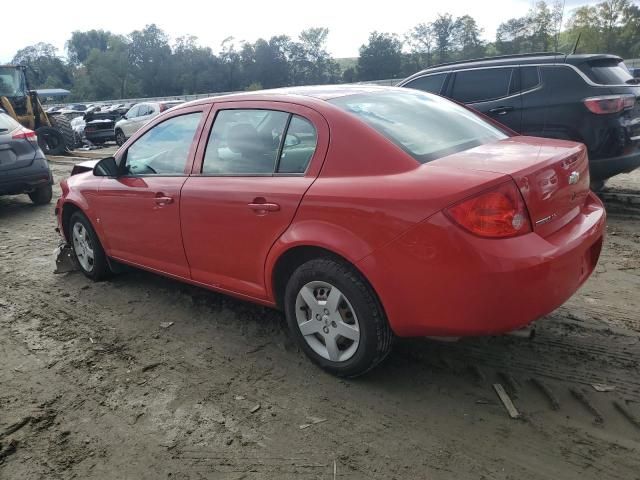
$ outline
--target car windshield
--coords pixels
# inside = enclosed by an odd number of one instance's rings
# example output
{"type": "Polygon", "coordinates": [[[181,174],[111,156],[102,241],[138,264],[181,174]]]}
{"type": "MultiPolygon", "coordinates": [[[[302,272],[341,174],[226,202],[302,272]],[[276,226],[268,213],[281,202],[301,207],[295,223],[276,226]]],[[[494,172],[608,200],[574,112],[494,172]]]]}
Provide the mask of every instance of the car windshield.
{"type": "Polygon", "coordinates": [[[0,96],[20,96],[25,92],[26,88],[24,84],[24,78],[21,72],[16,68],[0,67],[0,96]]]}
{"type": "Polygon", "coordinates": [[[506,134],[469,110],[452,102],[428,93],[408,90],[402,91],[396,90],[378,93],[354,95],[334,98],[330,102],[356,116],[393,142],[420,162],[424,163],[486,143],[506,138],[506,134]]]}

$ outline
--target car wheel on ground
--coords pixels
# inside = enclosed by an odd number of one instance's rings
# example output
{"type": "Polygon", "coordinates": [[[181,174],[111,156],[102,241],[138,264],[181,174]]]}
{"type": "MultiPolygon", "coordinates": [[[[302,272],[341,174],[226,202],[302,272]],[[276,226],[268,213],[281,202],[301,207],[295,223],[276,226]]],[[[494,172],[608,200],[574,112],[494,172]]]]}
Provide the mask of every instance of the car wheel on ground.
{"type": "Polygon", "coordinates": [[[37,205],[42,205],[50,203],[52,198],[52,194],[53,194],[51,185],[47,185],[38,188],[33,191],[28,193],[28,195],[32,202],[37,205]]]}
{"type": "Polygon", "coordinates": [[[58,130],[61,134],[63,138],[64,142],[64,150],[72,150],[76,145],[75,134],[69,120],[66,116],[62,115],[49,116],[52,127],[58,130]]]}
{"type": "Polygon", "coordinates": [[[115,135],[115,139],[118,146],[122,146],[126,141],[126,138],[122,130],[117,130],[115,135]]]}
{"type": "Polygon", "coordinates": [[[106,256],[102,246],[96,233],[89,221],[83,213],[79,212],[75,212],[70,219],[68,227],[68,235],[74,254],[77,263],[83,273],[89,278],[95,281],[101,280],[105,278],[109,275],[110,271],[106,256]]]}
{"type": "Polygon", "coordinates": [[[359,272],[344,262],[328,258],[318,258],[307,262],[296,269],[286,286],[284,302],[286,317],[290,328],[299,345],[311,360],[327,371],[338,376],[354,377],[365,373],[384,359],[390,351],[393,335],[383,310],[375,294],[359,272]]]}
{"type": "Polygon", "coordinates": [[[45,154],[52,155],[62,155],[66,150],[66,146],[64,138],[61,132],[55,128],[45,126],[37,129],[36,133],[38,137],[38,144],[45,154]]]}

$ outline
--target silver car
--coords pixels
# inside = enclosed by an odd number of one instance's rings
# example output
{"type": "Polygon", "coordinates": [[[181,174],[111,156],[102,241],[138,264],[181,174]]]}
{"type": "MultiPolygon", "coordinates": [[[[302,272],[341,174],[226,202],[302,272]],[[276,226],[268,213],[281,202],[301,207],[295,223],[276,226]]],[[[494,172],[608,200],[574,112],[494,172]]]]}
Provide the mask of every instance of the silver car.
{"type": "Polygon", "coordinates": [[[159,102],[147,102],[136,104],[125,114],[123,118],[116,123],[115,128],[115,133],[116,143],[120,146],[138,130],[156,116],[162,112],[172,107],[184,103],[181,101],[163,101],[159,102]]]}

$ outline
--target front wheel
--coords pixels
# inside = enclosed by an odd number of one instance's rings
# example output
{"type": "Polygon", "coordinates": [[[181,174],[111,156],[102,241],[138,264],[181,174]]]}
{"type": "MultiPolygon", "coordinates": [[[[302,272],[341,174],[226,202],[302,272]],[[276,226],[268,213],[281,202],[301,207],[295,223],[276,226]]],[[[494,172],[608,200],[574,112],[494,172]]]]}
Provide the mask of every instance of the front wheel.
{"type": "Polygon", "coordinates": [[[105,278],[109,275],[110,271],[105,253],[95,231],[86,216],[80,212],[75,212],[70,218],[68,230],[68,236],[70,240],[76,261],[85,276],[95,281],[101,280],[105,278]]]}
{"type": "Polygon", "coordinates": [[[354,377],[365,373],[383,360],[391,350],[393,335],[383,310],[374,292],[359,272],[346,263],[329,258],[318,258],[307,262],[297,268],[288,282],[285,293],[285,312],[290,329],[302,349],[313,362],[336,376],[354,377]]]}

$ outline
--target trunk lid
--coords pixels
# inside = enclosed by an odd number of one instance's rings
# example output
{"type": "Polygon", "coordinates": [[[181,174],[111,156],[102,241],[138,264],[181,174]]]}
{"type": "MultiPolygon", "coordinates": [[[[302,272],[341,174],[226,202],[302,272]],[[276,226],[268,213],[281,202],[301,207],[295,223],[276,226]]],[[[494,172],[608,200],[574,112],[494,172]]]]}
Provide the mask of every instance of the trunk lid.
{"type": "Polygon", "coordinates": [[[584,145],[573,142],[521,136],[516,136],[504,140],[487,144],[431,162],[432,165],[441,164],[448,167],[498,173],[509,175],[516,183],[525,201],[530,217],[533,230],[543,237],[551,234],[564,226],[577,216],[589,193],[589,181],[588,158],[584,145]]]}

